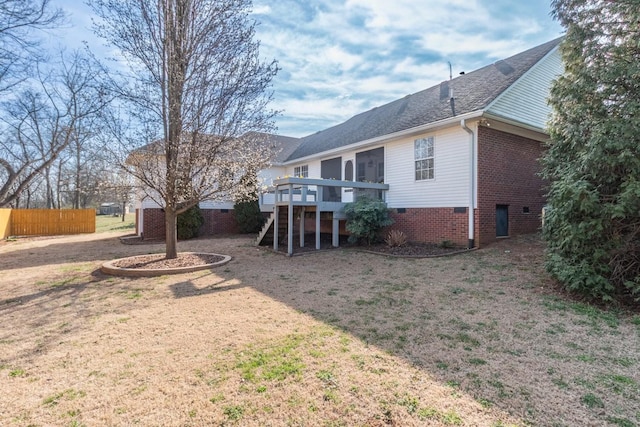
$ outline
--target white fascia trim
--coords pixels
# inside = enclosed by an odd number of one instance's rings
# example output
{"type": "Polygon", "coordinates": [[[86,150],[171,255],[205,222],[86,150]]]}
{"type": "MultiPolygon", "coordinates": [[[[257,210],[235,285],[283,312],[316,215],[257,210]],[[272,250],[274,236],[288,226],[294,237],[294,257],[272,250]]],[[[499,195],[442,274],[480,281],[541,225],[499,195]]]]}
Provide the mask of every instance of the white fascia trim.
{"type": "Polygon", "coordinates": [[[447,127],[455,126],[459,126],[460,120],[465,119],[481,118],[484,114],[484,110],[480,110],[471,112],[419,126],[373,138],[333,149],[316,153],[311,155],[294,159],[289,161],[283,162],[283,165],[289,165],[301,163],[321,157],[333,155],[352,150],[391,141],[405,137],[420,134],[426,131],[447,127]]]}
{"type": "Polygon", "coordinates": [[[494,120],[523,129],[534,132],[541,135],[537,139],[541,141],[548,140],[549,136],[545,129],[541,129],[541,128],[524,123],[492,113],[485,112],[483,117],[490,120],[494,120]]]}

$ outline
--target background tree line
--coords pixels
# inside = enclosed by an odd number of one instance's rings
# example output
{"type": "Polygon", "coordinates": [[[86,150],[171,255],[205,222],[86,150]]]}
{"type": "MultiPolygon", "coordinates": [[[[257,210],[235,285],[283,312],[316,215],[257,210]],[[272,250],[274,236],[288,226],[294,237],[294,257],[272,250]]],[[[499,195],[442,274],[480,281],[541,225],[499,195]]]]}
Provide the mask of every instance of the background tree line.
{"type": "Polygon", "coordinates": [[[87,206],[109,191],[124,195],[129,175],[134,178],[147,197],[164,210],[166,231],[166,254],[169,259],[177,256],[176,217],[203,201],[243,200],[256,190],[252,177],[269,164],[274,149],[265,141],[264,134],[275,129],[273,118],[277,113],[267,107],[272,98],[271,82],[278,70],[277,61],[263,61],[259,55],[259,42],[254,40],[256,23],[251,16],[251,0],[166,0],[155,2],[144,0],[89,0],[88,4],[94,13],[93,31],[120,54],[117,65],[108,70],[88,52],[61,52],[54,60],[47,58],[37,41],[38,31],[54,28],[66,20],[63,11],[50,8],[49,0],[0,0],[0,88],[4,93],[0,114],[0,206],[27,207],[87,206]]]}
{"type": "Polygon", "coordinates": [[[27,208],[80,208],[93,207],[104,201],[121,203],[128,194],[123,194],[122,186],[131,187],[129,182],[114,166],[113,160],[105,149],[106,140],[104,131],[114,97],[108,91],[108,76],[102,65],[86,50],[66,51],[61,48],[56,51],[47,50],[40,39],[49,31],[65,24],[67,17],[63,11],[52,7],[49,0],[1,0],[0,5],[0,124],[0,207],[27,208]]]}

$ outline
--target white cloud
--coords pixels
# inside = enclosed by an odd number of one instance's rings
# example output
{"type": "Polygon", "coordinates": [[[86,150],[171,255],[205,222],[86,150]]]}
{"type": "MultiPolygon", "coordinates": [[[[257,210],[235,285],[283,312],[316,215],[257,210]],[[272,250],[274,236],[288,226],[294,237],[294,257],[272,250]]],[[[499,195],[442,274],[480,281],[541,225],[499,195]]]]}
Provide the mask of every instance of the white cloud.
{"type": "MultiPolygon", "coordinates": [[[[282,70],[274,81],[275,101],[273,108],[286,110],[278,120],[281,133],[297,136],[313,133],[373,107],[427,88],[449,77],[447,61],[452,61],[454,77],[460,70],[468,72],[558,36],[561,28],[549,18],[549,0],[531,0],[527,2],[515,2],[511,0],[319,0],[311,2],[303,0],[254,0],[253,18],[259,20],[257,36],[261,41],[261,58],[277,59],[282,70]]],[[[90,39],[95,46],[96,40],[87,29],[90,23],[86,6],[62,4],[62,0],[54,0],[67,9],[73,8],[73,29],[64,36],[70,40],[90,39]]]]}
{"type": "Polygon", "coordinates": [[[272,11],[271,7],[268,5],[261,5],[253,8],[253,14],[262,15],[269,15],[272,11]]]}

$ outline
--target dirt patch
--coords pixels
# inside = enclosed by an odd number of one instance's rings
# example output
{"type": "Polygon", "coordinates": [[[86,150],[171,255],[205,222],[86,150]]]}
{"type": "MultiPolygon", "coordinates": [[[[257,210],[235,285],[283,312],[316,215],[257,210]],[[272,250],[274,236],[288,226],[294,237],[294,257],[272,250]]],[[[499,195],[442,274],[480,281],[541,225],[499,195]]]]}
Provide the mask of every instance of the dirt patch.
{"type": "Polygon", "coordinates": [[[640,315],[595,308],[556,293],[542,267],[543,243],[535,236],[506,240],[482,249],[452,257],[419,259],[386,257],[348,250],[321,251],[315,255],[289,258],[255,248],[251,238],[200,239],[179,243],[180,252],[223,253],[233,256],[233,261],[215,270],[153,278],[110,277],[98,272],[105,261],[138,255],[162,254],[164,245],[123,245],[117,240],[121,233],[8,242],[0,247],[0,425],[238,425],[487,426],[510,425],[634,425],[640,421],[640,315]]]}

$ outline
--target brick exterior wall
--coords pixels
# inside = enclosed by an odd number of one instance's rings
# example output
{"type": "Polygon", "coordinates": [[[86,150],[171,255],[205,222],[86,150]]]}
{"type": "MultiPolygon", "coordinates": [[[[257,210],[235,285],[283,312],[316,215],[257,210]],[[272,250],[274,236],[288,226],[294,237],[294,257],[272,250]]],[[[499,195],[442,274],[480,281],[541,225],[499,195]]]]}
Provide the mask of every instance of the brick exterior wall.
{"type": "Polygon", "coordinates": [[[164,213],[162,209],[158,208],[148,208],[143,210],[143,229],[142,231],[144,239],[165,239],[165,234],[164,213]]]}
{"type": "MultiPolygon", "coordinates": [[[[239,229],[232,210],[210,209],[202,209],[201,211],[204,218],[204,222],[200,230],[199,236],[209,236],[223,234],[231,234],[238,233],[239,229]]],[[[148,208],[143,211],[144,218],[143,223],[144,228],[143,235],[145,239],[165,239],[164,211],[159,208],[148,208]]]]}
{"type": "Polygon", "coordinates": [[[202,213],[205,221],[200,229],[200,236],[207,236],[223,234],[232,234],[239,233],[239,228],[232,209],[223,210],[219,209],[202,209],[202,213]]]}
{"type": "Polygon", "coordinates": [[[496,240],[496,205],[508,205],[508,227],[510,236],[535,232],[541,227],[540,214],[545,203],[544,192],[544,182],[537,174],[541,168],[538,159],[542,156],[543,146],[541,142],[484,127],[478,127],[478,214],[479,240],[476,245],[486,244],[496,240]],[[522,211],[525,207],[529,209],[529,214],[522,211]]]}
{"type": "Polygon", "coordinates": [[[468,210],[464,208],[464,212],[454,212],[454,207],[448,208],[406,208],[404,213],[399,213],[397,209],[392,209],[391,216],[394,220],[394,224],[386,229],[385,233],[393,229],[397,229],[405,233],[410,241],[414,242],[431,243],[440,243],[446,240],[453,242],[457,245],[466,247],[468,240],[468,210]]]}

